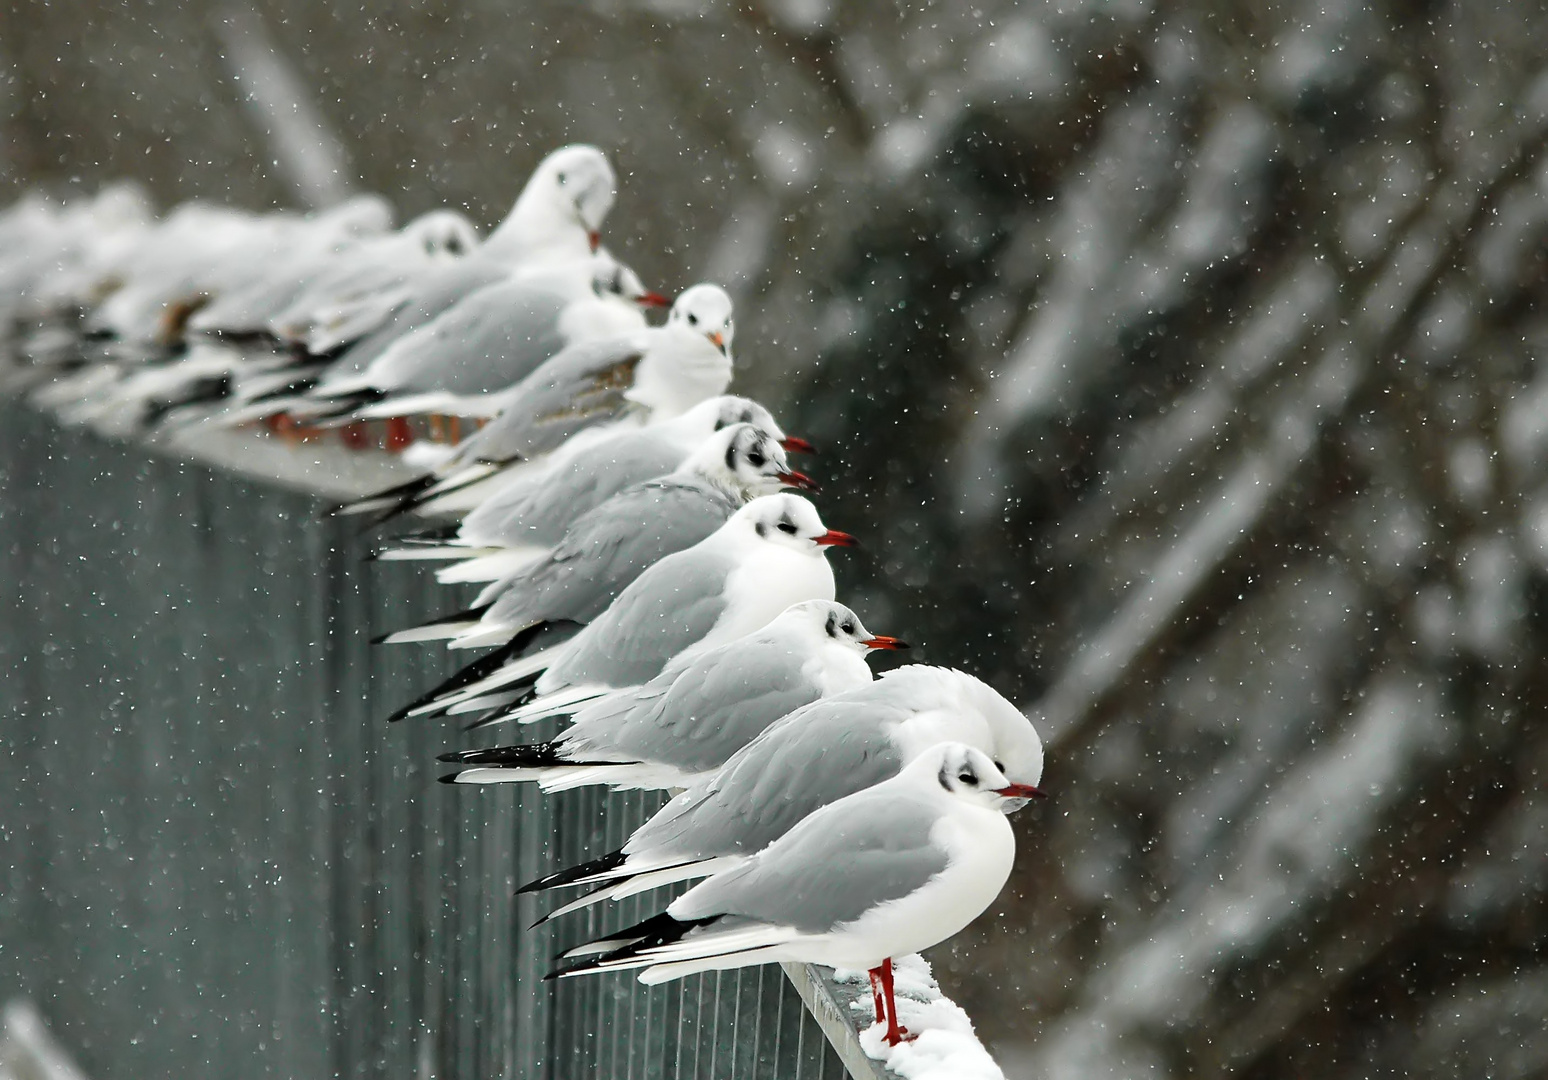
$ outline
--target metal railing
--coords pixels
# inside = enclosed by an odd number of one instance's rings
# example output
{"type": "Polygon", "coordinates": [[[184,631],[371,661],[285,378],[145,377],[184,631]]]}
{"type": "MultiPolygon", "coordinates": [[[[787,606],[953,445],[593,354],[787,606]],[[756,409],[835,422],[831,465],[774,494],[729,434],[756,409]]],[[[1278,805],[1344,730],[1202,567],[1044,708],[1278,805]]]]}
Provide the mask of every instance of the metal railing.
{"type": "Polygon", "coordinates": [[[662,802],[658,793],[569,792],[555,798],[512,786],[470,790],[435,784],[435,753],[459,745],[455,727],[381,719],[450,666],[437,650],[371,648],[370,638],[446,607],[450,594],[410,568],[362,563],[371,543],[351,525],[319,518],[322,498],[379,487],[398,468],[385,457],[235,434],[191,443],[199,459],[98,440],[9,402],[0,411],[0,558],[6,566],[0,645],[7,691],[0,785],[13,802],[0,821],[0,986],[33,999],[93,1080],[151,1076],[683,1078],[812,1080],[887,1074],[860,1052],[844,995],[816,969],[767,966],[643,988],[628,973],[549,984],[539,978],[560,948],[645,915],[662,897],[648,894],[529,932],[541,909],[514,887],[550,868],[615,847],[662,802]]]}

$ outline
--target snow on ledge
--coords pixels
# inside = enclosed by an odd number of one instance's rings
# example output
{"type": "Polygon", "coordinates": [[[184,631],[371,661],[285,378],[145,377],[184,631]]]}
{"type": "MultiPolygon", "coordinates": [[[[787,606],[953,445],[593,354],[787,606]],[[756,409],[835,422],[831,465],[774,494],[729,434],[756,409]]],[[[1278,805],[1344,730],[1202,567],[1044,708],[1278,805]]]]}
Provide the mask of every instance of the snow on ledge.
{"type": "Polygon", "coordinates": [[[895,992],[900,1021],[916,1038],[892,1048],[884,1043],[885,1025],[875,1022],[868,976],[864,971],[835,971],[808,965],[783,965],[853,1076],[905,1080],[1005,1080],[1003,1072],[981,1044],[965,1011],[942,994],[927,962],[916,954],[894,960],[895,992]]]}

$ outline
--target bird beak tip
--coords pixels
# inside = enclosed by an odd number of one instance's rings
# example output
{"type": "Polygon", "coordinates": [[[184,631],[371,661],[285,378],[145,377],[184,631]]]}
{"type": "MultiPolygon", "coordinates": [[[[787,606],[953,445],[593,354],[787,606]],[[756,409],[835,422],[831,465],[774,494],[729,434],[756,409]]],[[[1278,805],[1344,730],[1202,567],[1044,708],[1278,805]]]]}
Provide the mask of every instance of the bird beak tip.
{"type": "Polygon", "coordinates": [[[1012,783],[1002,789],[995,789],[995,793],[1008,798],[1034,798],[1039,799],[1048,797],[1046,792],[1036,786],[1016,783],[1012,783]]]}
{"type": "Polygon", "coordinates": [[[776,478],[784,485],[790,487],[814,493],[820,492],[820,486],[809,477],[802,473],[793,470],[789,470],[775,474],[776,478]]]}
{"type": "Polygon", "coordinates": [[[853,547],[858,546],[858,541],[852,535],[835,530],[829,530],[825,533],[813,539],[818,546],[830,546],[853,547]]]}
{"type": "Polygon", "coordinates": [[[588,234],[588,240],[591,252],[595,253],[600,246],[601,235],[599,231],[592,230],[588,234]]]}
{"type": "Polygon", "coordinates": [[[868,648],[878,650],[906,650],[910,648],[908,644],[900,639],[888,636],[876,636],[861,643],[868,648]]]}

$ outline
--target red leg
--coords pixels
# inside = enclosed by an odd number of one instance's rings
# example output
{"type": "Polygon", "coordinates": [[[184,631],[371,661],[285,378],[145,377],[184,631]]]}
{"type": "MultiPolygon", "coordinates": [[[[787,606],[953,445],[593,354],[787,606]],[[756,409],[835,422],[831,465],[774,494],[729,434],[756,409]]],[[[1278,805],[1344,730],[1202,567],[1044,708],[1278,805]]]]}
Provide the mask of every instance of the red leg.
{"type": "Polygon", "coordinates": [[[889,957],[880,967],[880,979],[886,1004],[888,1027],[885,1038],[889,1046],[895,1046],[902,1041],[916,1038],[899,1024],[897,1018],[892,963],[889,957]]]}
{"type": "Polygon", "coordinates": [[[875,1019],[878,1023],[886,1021],[886,1014],[880,982],[882,967],[879,966],[868,971],[873,997],[875,1019]]]}
{"type": "Polygon", "coordinates": [[[387,422],[387,448],[391,451],[397,452],[405,448],[414,441],[413,431],[407,419],[400,417],[392,417],[387,422]]]}

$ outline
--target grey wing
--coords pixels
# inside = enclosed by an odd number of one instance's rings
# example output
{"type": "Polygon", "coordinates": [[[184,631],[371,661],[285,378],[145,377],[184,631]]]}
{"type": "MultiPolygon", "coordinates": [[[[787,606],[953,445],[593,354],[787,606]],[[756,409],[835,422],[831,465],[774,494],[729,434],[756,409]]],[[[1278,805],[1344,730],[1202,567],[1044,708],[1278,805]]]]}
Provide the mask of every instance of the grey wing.
{"type": "Polygon", "coordinates": [[[631,407],[624,394],[632,385],[642,349],[628,337],[577,344],[550,358],[511,391],[513,403],[458,450],[460,461],[505,461],[536,456],[553,450],[578,431],[622,417],[631,407]]]}
{"type": "Polygon", "coordinates": [[[521,380],[564,346],[557,324],[566,302],[551,292],[526,285],[501,282],[477,290],[404,337],[372,369],[382,387],[410,391],[446,390],[458,394],[487,393],[505,389],[521,380]]]}
{"type": "Polygon", "coordinates": [[[641,484],[627,489],[577,519],[549,557],[516,577],[492,609],[491,618],[521,626],[544,620],[565,620],[586,623],[596,619],[628,585],[661,559],[695,545],[719,528],[736,509],[726,496],[702,486],[667,482],[641,484]]]}
{"type": "Polygon", "coordinates": [[[739,867],[711,878],[673,905],[674,917],[693,918],[722,913],[795,928],[805,933],[823,933],[857,919],[875,907],[917,891],[946,868],[949,854],[931,841],[931,830],[939,815],[919,797],[895,792],[861,791],[803,820],[775,843],[739,867]]]}
{"type": "Polygon", "coordinates": [[[627,686],[645,683],[657,675],[671,658],[704,638],[720,619],[725,607],[724,581],[733,567],[729,560],[690,549],[663,558],[639,577],[589,626],[574,639],[572,651],[545,676],[553,688],[569,685],[627,686]]]}
{"type": "Polygon", "coordinates": [[[670,762],[686,771],[702,772],[718,768],[774,722],[819,698],[819,687],[804,674],[801,657],[777,639],[742,640],[704,653],[674,680],[667,691],[630,713],[615,735],[613,746],[648,760],[670,762]]]}
{"type": "Polygon", "coordinates": [[[677,467],[682,455],[664,440],[641,430],[619,438],[606,440],[590,451],[582,451],[556,471],[521,479],[497,493],[468,516],[461,536],[476,544],[495,543],[510,545],[559,542],[573,522],[630,486],[669,473],[677,467]]]}
{"type": "Polygon", "coordinates": [[[781,720],[732,756],[710,781],[670,804],[633,834],[625,850],[703,858],[756,852],[779,838],[816,809],[894,776],[904,763],[881,723],[892,710],[835,710],[832,700],[818,701],[781,720]]]}
{"type": "Polygon", "coordinates": [[[509,277],[509,269],[487,260],[468,257],[448,265],[436,267],[415,279],[407,300],[393,311],[384,324],[348,348],[328,369],[329,378],[340,378],[363,371],[402,336],[432,319],[475,290],[509,277]]]}

